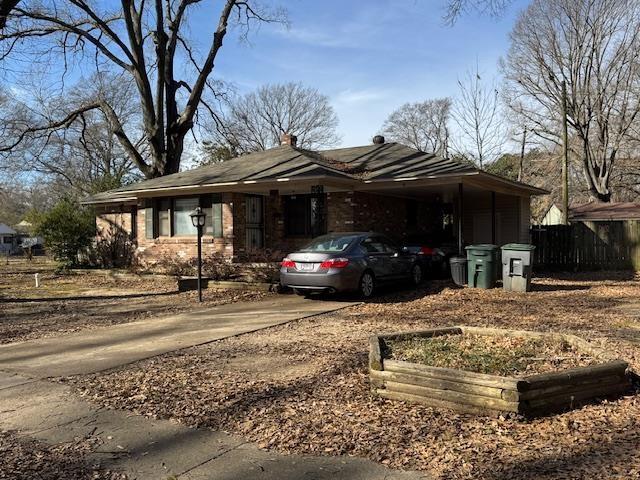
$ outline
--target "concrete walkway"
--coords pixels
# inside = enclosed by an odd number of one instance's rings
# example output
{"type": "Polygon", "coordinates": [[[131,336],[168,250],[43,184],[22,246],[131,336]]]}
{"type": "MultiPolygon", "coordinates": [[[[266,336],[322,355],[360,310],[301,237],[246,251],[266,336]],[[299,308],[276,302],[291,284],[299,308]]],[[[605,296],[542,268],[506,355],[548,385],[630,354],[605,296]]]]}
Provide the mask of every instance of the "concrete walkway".
{"type": "Polygon", "coordinates": [[[162,480],[172,478],[183,480],[406,480],[415,480],[425,478],[418,473],[393,471],[368,460],[346,457],[318,457],[280,454],[264,451],[236,436],[204,429],[191,429],[171,421],[151,419],[119,411],[100,409],[76,397],[68,387],[43,380],[31,380],[25,377],[0,372],[0,427],[5,430],[17,430],[19,434],[28,436],[49,444],[65,443],[84,438],[97,439],[98,445],[86,459],[105,468],[126,472],[131,480],[162,480]]]}
{"type": "Polygon", "coordinates": [[[0,369],[25,374],[30,377],[41,378],[91,373],[109,369],[168,352],[270,327],[299,319],[330,312],[356,304],[352,302],[339,302],[312,300],[292,295],[282,295],[273,299],[254,302],[242,302],[214,307],[195,309],[187,313],[154,318],[61,336],[4,345],[0,345],[0,369]]]}
{"type": "Polygon", "coordinates": [[[109,469],[123,471],[133,480],[162,480],[172,478],[191,480],[413,480],[426,478],[420,473],[392,471],[372,461],[348,457],[321,457],[278,454],[261,450],[239,437],[206,429],[191,429],[171,421],[155,420],[125,412],[102,409],[77,397],[69,387],[45,380],[49,377],[98,372],[171,351],[217,340],[336,310],[353,304],[346,302],[313,301],[291,296],[283,296],[276,299],[258,302],[247,302],[193,310],[192,312],[102,328],[54,338],[36,340],[0,346],[0,429],[11,430],[49,444],[69,442],[82,438],[95,439],[98,445],[87,459],[109,469]]]}

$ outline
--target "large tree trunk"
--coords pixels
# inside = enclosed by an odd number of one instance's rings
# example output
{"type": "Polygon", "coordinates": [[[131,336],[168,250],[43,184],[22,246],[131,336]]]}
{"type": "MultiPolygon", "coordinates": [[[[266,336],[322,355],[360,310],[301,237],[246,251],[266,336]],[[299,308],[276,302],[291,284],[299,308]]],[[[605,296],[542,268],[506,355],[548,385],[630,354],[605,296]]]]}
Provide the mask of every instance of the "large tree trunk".
{"type": "Polygon", "coordinates": [[[589,195],[593,201],[604,203],[609,203],[611,200],[611,192],[609,189],[609,175],[615,159],[615,150],[608,156],[604,155],[601,163],[598,162],[593,153],[589,147],[589,143],[583,139],[583,172],[588,187],[589,195]]]}
{"type": "Polygon", "coordinates": [[[0,31],[3,30],[6,24],[7,17],[12,10],[16,7],[20,0],[0,0],[0,31]]]}

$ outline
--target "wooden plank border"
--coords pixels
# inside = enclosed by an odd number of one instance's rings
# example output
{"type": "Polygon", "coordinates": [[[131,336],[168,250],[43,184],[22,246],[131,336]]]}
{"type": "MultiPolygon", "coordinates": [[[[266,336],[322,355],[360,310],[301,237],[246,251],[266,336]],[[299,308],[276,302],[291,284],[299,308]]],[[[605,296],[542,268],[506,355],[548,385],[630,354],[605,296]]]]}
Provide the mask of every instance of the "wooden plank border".
{"type": "Polygon", "coordinates": [[[530,416],[542,415],[577,406],[595,398],[609,397],[622,394],[630,388],[628,363],[613,357],[610,353],[574,335],[550,332],[541,332],[478,327],[456,326],[408,332],[369,336],[369,370],[373,391],[384,398],[422,403],[430,406],[450,408],[461,411],[485,414],[489,412],[514,412],[530,416]],[[465,334],[492,335],[532,338],[551,338],[564,341],[602,360],[601,364],[542,374],[516,377],[506,377],[412,363],[384,358],[387,341],[417,338],[431,338],[443,335],[460,335],[465,334]]]}

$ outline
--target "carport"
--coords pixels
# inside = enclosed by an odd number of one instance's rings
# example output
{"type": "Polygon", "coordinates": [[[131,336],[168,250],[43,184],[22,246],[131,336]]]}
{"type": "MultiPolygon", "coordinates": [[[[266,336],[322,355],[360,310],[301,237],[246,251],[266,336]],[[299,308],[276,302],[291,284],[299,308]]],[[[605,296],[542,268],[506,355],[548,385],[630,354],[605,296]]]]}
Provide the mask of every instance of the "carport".
{"type": "Polygon", "coordinates": [[[515,242],[529,242],[530,212],[530,196],[548,193],[544,190],[483,172],[475,170],[461,175],[439,176],[432,178],[407,178],[377,183],[372,182],[364,186],[360,190],[380,195],[416,201],[423,205],[438,206],[443,209],[444,223],[449,225],[450,231],[448,240],[456,242],[459,253],[464,253],[464,246],[473,243],[490,243],[500,245],[515,242]]]}

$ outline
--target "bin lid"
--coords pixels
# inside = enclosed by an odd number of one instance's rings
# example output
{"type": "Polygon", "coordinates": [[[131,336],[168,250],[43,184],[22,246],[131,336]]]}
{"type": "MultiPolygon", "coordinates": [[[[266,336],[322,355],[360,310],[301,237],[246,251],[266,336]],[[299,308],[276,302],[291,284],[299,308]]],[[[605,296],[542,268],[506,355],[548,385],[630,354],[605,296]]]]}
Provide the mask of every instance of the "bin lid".
{"type": "Polygon", "coordinates": [[[494,251],[499,249],[500,248],[496,245],[490,244],[477,244],[473,245],[470,245],[464,248],[468,251],[476,250],[481,251],[494,251]]]}
{"type": "Polygon", "coordinates": [[[528,244],[514,243],[509,243],[511,244],[506,244],[501,247],[502,250],[527,251],[532,251],[536,248],[535,245],[528,244]]]}
{"type": "Polygon", "coordinates": [[[450,257],[450,263],[452,264],[465,263],[467,262],[467,258],[462,256],[454,256],[450,257]]]}

